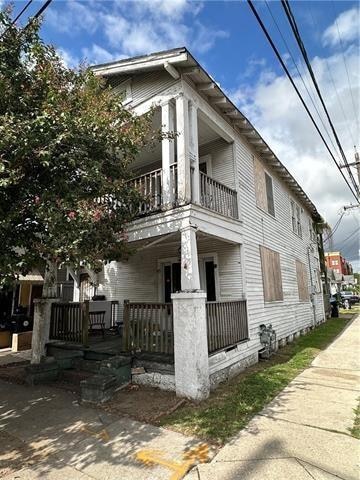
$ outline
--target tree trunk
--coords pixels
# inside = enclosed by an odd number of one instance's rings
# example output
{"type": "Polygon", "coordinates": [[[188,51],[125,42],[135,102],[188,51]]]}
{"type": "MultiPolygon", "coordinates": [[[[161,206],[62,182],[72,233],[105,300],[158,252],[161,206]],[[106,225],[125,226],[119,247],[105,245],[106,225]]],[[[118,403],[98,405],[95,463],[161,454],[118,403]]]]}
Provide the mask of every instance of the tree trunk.
{"type": "Polygon", "coordinates": [[[42,297],[45,298],[57,298],[57,284],[56,286],[57,278],[57,264],[53,262],[47,261],[44,278],[44,281],[42,297]]]}

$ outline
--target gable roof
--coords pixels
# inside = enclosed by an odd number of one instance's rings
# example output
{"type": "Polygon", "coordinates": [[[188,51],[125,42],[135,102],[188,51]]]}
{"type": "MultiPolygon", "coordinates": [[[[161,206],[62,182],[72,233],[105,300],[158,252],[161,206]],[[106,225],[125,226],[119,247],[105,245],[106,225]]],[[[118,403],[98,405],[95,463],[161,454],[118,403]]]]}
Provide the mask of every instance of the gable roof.
{"type": "Polygon", "coordinates": [[[196,60],[186,48],[182,47],[150,54],[97,65],[91,67],[95,74],[103,76],[107,78],[115,75],[138,74],[146,71],[165,70],[175,78],[185,75],[190,79],[201,95],[211,102],[213,108],[239,133],[245,137],[255,150],[264,163],[274,170],[289,188],[295,198],[306,206],[315,221],[321,221],[322,219],[315,206],[295,179],[277,157],[256,129],[240,110],[228,97],[214,80],[196,60]]]}

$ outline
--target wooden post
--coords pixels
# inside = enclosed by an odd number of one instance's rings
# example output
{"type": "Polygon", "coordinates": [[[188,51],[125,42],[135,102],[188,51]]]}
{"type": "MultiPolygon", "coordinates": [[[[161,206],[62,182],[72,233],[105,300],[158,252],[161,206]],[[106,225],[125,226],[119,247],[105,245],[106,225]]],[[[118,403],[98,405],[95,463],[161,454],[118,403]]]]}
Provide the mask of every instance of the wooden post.
{"type": "Polygon", "coordinates": [[[124,304],[123,323],[123,349],[124,351],[128,351],[130,346],[129,343],[130,326],[129,323],[130,318],[129,317],[130,313],[129,308],[129,300],[124,300],[124,304]]]}
{"type": "Polygon", "coordinates": [[[87,347],[88,346],[88,342],[89,322],[89,300],[85,300],[83,304],[82,313],[82,341],[83,345],[87,347]]]}

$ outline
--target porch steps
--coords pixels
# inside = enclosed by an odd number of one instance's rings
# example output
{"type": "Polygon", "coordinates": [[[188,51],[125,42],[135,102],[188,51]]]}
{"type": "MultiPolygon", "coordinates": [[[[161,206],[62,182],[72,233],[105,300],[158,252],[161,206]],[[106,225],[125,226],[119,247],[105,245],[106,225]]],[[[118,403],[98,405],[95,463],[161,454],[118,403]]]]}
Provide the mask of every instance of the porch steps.
{"type": "Polygon", "coordinates": [[[56,386],[63,389],[71,391],[75,393],[80,394],[81,390],[81,382],[90,378],[94,375],[92,372],[85,371],[74,369],[65,369],[67,370],[62,370],[57,381],[56,382],[56,386]]]}
{"type": "Polygon", "coordinates": [[[74,358],[72,362],[73,364],[73,368],[79,371],[89,372],[94,374],[99,372],[101,365],[101,360],[94,360],[82,358],[74,358]]]}

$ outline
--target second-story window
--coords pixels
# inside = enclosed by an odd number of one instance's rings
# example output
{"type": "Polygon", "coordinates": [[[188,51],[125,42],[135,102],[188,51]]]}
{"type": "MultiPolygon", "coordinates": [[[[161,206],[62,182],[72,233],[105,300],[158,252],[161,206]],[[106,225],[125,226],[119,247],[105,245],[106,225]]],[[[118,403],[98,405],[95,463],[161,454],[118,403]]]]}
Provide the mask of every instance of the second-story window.
{"type": "Polygon", "coordinates": [[[256,205],[263,210],[267,212],[275,218],[275,206],[274,197],[273,182],[272,178],[264,169],[263,165],[259,160],[254,157],[254,167],[255,185],[256,205]]]}
{"type": "Polygon", "coordinates": [[[292,226],[293,232],[297,234],[300,237],[302,237],[301,212],[302,213],[301,207],[292,200],[290,200],[291,210],[291,214],[292,226]]]}

